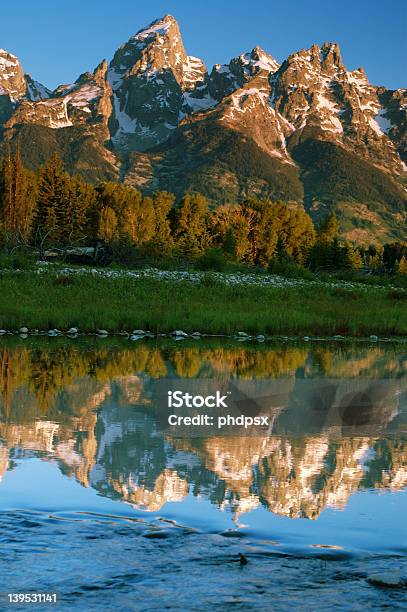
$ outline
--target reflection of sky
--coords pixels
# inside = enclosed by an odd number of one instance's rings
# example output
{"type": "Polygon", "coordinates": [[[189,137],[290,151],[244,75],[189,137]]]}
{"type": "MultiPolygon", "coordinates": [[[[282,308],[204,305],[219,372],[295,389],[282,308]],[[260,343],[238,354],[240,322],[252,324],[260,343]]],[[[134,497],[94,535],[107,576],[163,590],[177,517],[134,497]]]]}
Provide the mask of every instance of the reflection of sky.
{"type": "MultiPolygon", "coordinates": [[[[407,552],[407,530],[405,518],[407,514],[407,490],[395,493],[381,491],[359,491],[351,497],[345,510],[326,509],[316,521],[301,519],[292,519],[275,515],[261,508],[240,516],[239,521],[244,526],[244,532],[255,539],[269,540],[281,542],[285,550],[298,550],[312,544],[337,545],[350,549],[390,552],[407,552]]],[[[100,496],[91,488],[84,488],[73,479],[63,476],[55,463],[42,461],[38,459],[28,459],[18,463],[14,469],[5,473],[0,489],[0,510],[20,509],[69,513],[78,511],[117,515],[123,517],[141,517],[149,521],[159,516],[176,520],[178,523],[205,531],[219,531],[233,527],[231,512],[223,512],[206,500],[189,495],[181,502],[167,503],[157,514],[133,510],[129,505],[100,496]]]]}

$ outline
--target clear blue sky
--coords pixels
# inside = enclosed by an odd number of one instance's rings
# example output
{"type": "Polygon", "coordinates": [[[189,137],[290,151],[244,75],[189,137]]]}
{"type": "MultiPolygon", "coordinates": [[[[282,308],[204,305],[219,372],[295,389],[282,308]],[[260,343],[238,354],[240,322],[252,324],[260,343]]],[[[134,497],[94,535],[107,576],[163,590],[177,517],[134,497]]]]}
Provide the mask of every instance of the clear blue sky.
{"type": "Polygon", "coordinates": [[[179,22],[187,52],[202,58],[210,68],[215,63],[223,63],[258,44],[280,61],[293,51],[327,40],[340,43],[345,64],[351,70],[363,65],[372,83],[394,88],[406,87],[407,27],[407,0],[294,0],[181,0],[173,1],[151,0],[70,0],[66,2],[51,0],[22,0],[2,3],[0,14],[0,46],[16,54],[20,59],[26,72],[50,87],[74,81],[82,72],[92,69],[104,58],[110,60],[116,48],[142,27],[157,18],[169,13],[175,16],[179,22]]]}

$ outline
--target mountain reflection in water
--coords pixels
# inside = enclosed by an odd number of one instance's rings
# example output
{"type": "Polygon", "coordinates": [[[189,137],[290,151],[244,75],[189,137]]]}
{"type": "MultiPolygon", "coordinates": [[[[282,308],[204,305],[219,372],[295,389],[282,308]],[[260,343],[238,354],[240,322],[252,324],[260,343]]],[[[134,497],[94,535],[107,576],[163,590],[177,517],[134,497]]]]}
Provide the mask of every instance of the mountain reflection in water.
{"type": "Polygon", "coordinates": [[[106,497],[123,501],[139,509],[158,511],[168,502],[181,501],[190,494],[208,499],[214,505],[231,511],[235,517],[261,506],[278,515],[316,519],[327,506],[343,509],[354,492],[367,489],[400,490],[407,485],[407,457],[406,356],[401,345],[395,347],[329,346],[253,348],[238,346],[179,346],[141,345],[130,350],[119,345],[72,346],[64,345],[3,347],[0,351],[0,480],[7,470],[13,470],[18,460],[32,456],[55,462],[63,474],[106,497]],[[284,389],[271,428],[264,436],[214,436],[203,438],[176,438],[158,429],[154,407],[154,386],[157,380],[165,377],[206,378],[261,381],[279,379],[284,389]],[[369,402],[364,401],[366,394],[354,397],[364,406],[356,412],[347,404],[340,405],[343,429],[333,428],[325,417],[326,409],[311,396],[304,398],[299,391],[302,380],[337,380],[335,389],[327,387],[324,401],[328,406],[344,378],[371,380],[369,402]],[[375,386],[375,380],[387,381],[384,387],[375,386]]]}

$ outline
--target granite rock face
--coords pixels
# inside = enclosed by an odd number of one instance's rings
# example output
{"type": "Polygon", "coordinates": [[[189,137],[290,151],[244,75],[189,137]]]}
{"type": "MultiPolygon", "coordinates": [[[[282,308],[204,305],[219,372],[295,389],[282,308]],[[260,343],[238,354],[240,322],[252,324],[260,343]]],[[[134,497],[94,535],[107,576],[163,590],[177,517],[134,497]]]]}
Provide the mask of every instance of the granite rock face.
{"type": "Polygon", "coordinates": [[[108,76],[113,92],[113,120],[111,124],[113,142],[119,148],[143,151],[166,140],[174,129],[178,127],[182,108],[188,105],[189,94],[206,80],[207,72],[202,61],[186,54],[177,22],[172,16],[166,16],[140,31],[118,50],[109,66],[108,76]]]}

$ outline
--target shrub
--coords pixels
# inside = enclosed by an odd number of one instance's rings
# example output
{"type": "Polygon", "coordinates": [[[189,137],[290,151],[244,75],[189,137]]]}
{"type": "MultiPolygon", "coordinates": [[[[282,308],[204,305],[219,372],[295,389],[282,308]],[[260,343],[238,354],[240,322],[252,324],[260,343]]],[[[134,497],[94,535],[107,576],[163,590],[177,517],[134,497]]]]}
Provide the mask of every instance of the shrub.
{"type": "Polygon", "coordinates": [[[128,267],[138,267],[144,263],[146,258],[142,254],[139,249],[129,242],[125,241],[118,241],[113,243],[112,243],[108,249],[110,252],[111,263],[128,267]]]}
{"type": "Polygon", "coordinates": [[[284,277],[291,278],[295,278],[309,280],[315,280],[315,275],[309,270],[295,263],[286,261],[282,262],[271,260],[268,267],[268,272],[272,274],[276,274],[284,277]]]}
{"type": "Polygon", "coordinates": [[[32,270],[35,266],[36,260],[32,252],[25,250],[18,250],[11,254],[8,254],[5,252],[0,253],[0,269],[23,270],[32,270]]]}
{"type": "Polygon", "coordinates": [[[394,289],[387,292],[387,297],[392,300],[402,300],[406,301],[407,299],[407,291],[405,291],[397,289],[394,289]]]}
{"type": "Polygon", "coordinates": [[[205,271],[214,271],[221,272],[226,270],[228,263],[225,254],[222,249],[218,248],[208,248],[205,252],[198,260],[197,265],[198,269],[205,271]]]}

